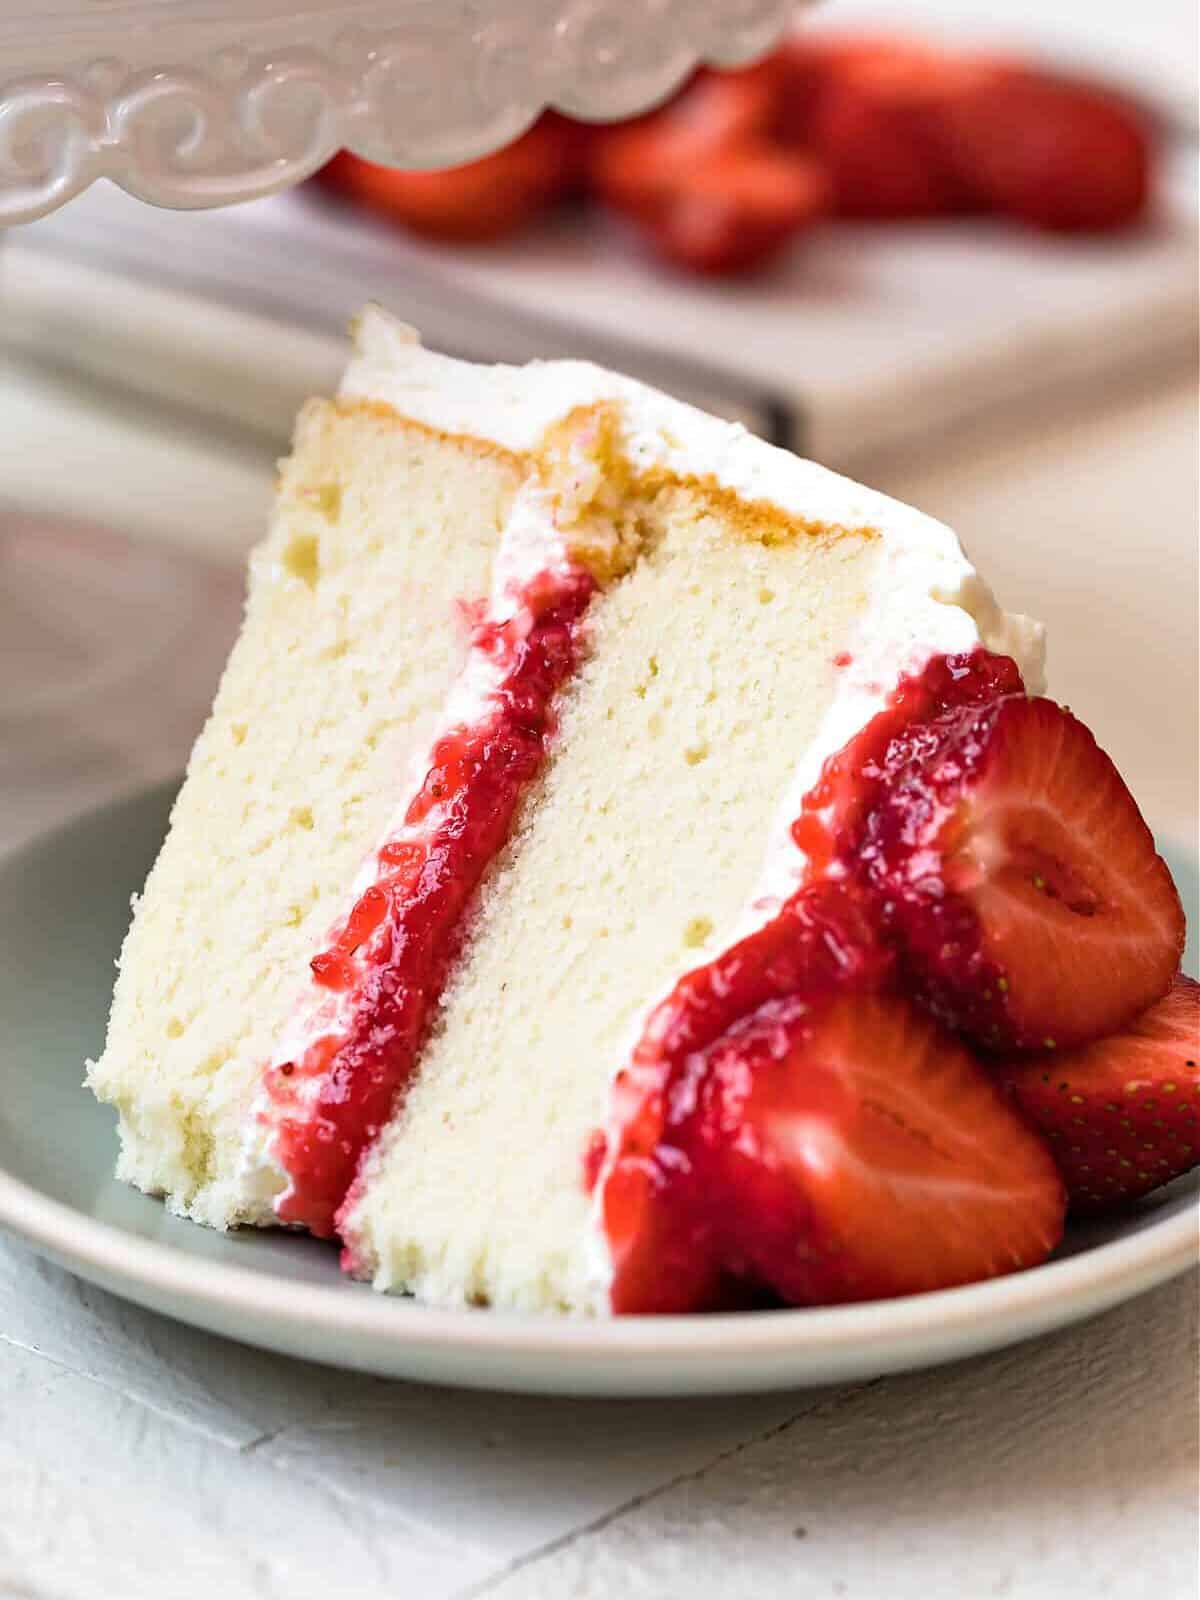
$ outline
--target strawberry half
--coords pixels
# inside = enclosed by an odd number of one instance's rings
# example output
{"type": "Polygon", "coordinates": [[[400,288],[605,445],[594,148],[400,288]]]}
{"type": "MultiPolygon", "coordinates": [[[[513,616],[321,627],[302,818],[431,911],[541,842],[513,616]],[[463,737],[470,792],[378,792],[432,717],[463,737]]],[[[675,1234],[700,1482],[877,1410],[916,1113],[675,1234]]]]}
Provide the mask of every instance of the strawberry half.
{"type": "Polygon", "coordinates": [[[1134,1200],[1189,1170],[1200,1158],[1200,984],[1179,973],[1167,995],[1124,1030],[1076,1050],[1003,1062],[998,1069],[999,1081],[1030,1122],[1046,1138],[1068,1190],[1072,1212],[1094,1212],[1134,1200]]]}
{"type": "Polygon", "coordinates": [[[785,1302],[825,1304],[903,1295],[951,1287],[1034,1265],[1044,1260],[1061,1237],[1065,1206],[1062,1184],[1046,1149],[967,1050],[900,995],[847,994],[815,1008],[787,1001],[727,1036],[711,1057],[689,1148],[711,1219],[711,1232],[726,1271],[768,1284],[785,1302]]]}
{"type": "Polygon", "coordinates": [[[1050,700],[1011,696],[983,708],[948,713],[925,749],[894,780],[868,823],[861,855],[866,876],[880,896],[881,914],[900,944],[913,986],[939,1019],[990,1049],[1054,1048],[1086,1043],[1121,1028],[1165,993],[1178,966],[1186,930],[1179,896],[1134,800],[1111,761],[1081,722],[1050,700]]]}

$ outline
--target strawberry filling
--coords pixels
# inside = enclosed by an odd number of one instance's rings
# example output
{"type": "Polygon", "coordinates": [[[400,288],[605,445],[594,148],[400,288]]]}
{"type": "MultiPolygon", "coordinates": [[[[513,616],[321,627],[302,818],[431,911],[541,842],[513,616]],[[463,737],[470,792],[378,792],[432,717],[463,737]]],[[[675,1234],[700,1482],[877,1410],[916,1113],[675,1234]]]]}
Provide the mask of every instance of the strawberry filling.
{"type": "Polygon", "coordinates": [[[275,1205],[280,1219],[329,1237],[364,1151],[387,1123],[411,1076],[431,1014],[462,941],[466,914],[484,872],[507,841],[523,793],[542,765],[553,728],[554,697],[573,674],[578,657],[580,624],[595,585],[589,575],[577,568],[562,574],[545,571],[524,587],[514,614],[502,622],[482,620],[473,629],[469,649],[490,676],[482,715],[447,732],[435,745],[428,770],[398,830],[378,851],[373,879],[312,963],[313,991],[311,1012],[322,1024],[305,1048],[264,1074],[273,1157],[288,1175],[288,1187],[275,1205]]]}

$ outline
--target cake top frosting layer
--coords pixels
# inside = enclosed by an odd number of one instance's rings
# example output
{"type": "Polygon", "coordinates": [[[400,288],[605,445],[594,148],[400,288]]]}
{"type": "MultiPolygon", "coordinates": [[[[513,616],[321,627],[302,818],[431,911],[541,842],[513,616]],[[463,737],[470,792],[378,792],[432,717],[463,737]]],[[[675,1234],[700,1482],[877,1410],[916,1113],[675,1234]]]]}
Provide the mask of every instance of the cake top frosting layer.
{"type": "Polygon", "coordinates": [[[950,552],[959,552],[953,533],[915,510],[760,439],[741,424],[720,419],[628,377],[580,360],[534,360],[523,366],[466,362],[424,348],[417,331],[373,304],[355,320],[355,352],[341,383],[342,396],[383,402],[408,417],[444,431],[479,438],[519,454],[536,448],[548,429],[578,407],[604,401],[618,401],[625,424],[624,448],[634,469],[666,469],[682,478],[710,479],[747,502],[766,501],[791,516],[854,528],[921,526],[927,543],[936,528],[950,552]]]}
{"type": "Polygon", "coordinates": [[[424,349],[416,330],[372,304],[355,320],[355,352],[340,386],[340,397],[385,404],[403,416],[445,432],[469,436],[521,454],[535,449],[550,428],[580,406],[616,401],[622,425],[622,447],[635,472],[664,471],[678,478],[712,483],[748,504],[765,504],[806,523],[876,532],[885,546],[876,587],[894,600],[877,619],[891,636],[870,652],[891,666],[926,658],[932,650],[961,651],[979,643],[1015,659],[1030,693],[1044,689],[1044,629],[1030,618],[1001,610],[949,527],[911,507],[762,440],[740,424],[717,418],[622,375],[579,360],[534,361],[523,366],[474,364],[424,349]],[[967,619],[936,614],[941,605],[967,614],[967,619]]]}

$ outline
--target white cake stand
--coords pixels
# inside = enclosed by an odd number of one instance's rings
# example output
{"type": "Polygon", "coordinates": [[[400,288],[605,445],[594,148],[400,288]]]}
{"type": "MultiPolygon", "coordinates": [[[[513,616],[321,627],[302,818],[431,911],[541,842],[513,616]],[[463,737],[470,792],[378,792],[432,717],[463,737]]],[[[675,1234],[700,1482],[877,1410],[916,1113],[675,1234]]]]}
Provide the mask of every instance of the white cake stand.
{"type": "MultiPolygon", "coordinates": [[[[0,229],[44,216],[104,177],[157,207],[208,208],[266,195],[302,181],[341,146],[396,167],[433,168],[473,159],[512,140],[548,105],[589,120],[617,119],[645,109],[666,95],[699,61],[735,66],[769,49],[791,21],[796,0],[340,0],[12,0],[0,8],[0,229]]],[[[0,508],[0,743],[16,766],[38,766],[45,751],[29,742],[29,729],[70,708],[72,722],[148,674],[164,598],[198,592],[208,577],[181,555],[38,516],[34,506],[0,508]]]]}
{"type": "Polygon", "coordinates": [[[56,208],[99,177],[108,177],[145,201],[178,209],[220,205],[273,192],[303,179],[343,145],[375,161],[411,168],[434,168],[473,159],[513,139],[548,105],[595,121],[629,116],[663,98],[698,61],[734,66],[763,52],[778,38],[796,9],[796,0],[388,0],[17,0],[0,19],[0,225],[29,220],[56,208]]]}

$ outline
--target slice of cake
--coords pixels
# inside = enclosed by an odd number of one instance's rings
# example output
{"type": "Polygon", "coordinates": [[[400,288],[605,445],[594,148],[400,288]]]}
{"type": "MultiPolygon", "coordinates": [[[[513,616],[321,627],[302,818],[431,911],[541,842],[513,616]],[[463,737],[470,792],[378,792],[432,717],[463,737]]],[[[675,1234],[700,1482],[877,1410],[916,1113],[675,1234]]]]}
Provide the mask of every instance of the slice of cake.
{"type": "Polygon", "coordinates": [[[803,1303],[901,1293],[985,1276],[1045,1258],[1061,1231],[1065,1193],[1054,1163],[978,1051],[1087,1046],[1159,1003],[1177,966],[1183,927],[1176,894],[1126,789],[1079,723],[1041,699],[1041,630],[1000,610],[944,526],[627,379],[575,362],[480,368],[425,352],[409,329],[370,309],[338,399],[303,411],[267,538],[252,560],[246,618],[121,955],[107,1042],[89,1083],[120,1111],[119,1175],[210,1226],[282,1223],[341,1238],[350,1271],[433,1302],[579,1312],[686,1309],[775,1295],[803,1303]]]}

